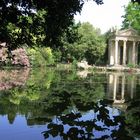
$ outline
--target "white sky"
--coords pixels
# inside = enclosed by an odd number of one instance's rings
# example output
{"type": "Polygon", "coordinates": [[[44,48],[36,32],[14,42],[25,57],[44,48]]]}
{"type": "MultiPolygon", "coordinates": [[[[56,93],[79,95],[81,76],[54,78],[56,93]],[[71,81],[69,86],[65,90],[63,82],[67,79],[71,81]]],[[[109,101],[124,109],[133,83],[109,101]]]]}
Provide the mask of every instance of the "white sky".
{"type": "Polygon", "coordinates": [[[95,28],[100,28],[102,33],[106,32],[107,31],[112,27],[118,26],[116,27],[120,28],[121,26],[121,25],[123,18],[120,16],[124,15],[124,5],[127,6],[127,5],[130,0],[103,0],[104,2],[104,4],[102,5],[98,5],[94,2],[92,0],[88,2],[86,2],[80,15],[79,14],[75,16],[75,18],[76,22],[80,21],[83,22],[87,22],[87,21],[91,23],[95,28]]]}

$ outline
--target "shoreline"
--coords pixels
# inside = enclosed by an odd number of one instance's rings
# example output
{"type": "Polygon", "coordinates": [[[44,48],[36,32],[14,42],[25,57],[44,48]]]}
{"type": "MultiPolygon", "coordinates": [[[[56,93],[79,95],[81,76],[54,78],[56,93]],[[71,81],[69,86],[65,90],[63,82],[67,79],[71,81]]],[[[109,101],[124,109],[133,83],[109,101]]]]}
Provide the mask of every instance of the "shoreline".
{"type": "MultiPolygon", "coordinates": [[[[82,70],[86,70],[90,71],[91,70],[96,70],[94,71],[98,70],[106,72],[114,72],[112,71],[117,72],[130,72],[134,73],[132,72],[140,73],[140,68],[131,67],[119,65],[117,66],[97,66],[85,65],[87,66],[81,67],[75,66],[76,69],[82,70]]],[[[70,69],[75,67],[73,66],[75,65],[69,64],[60,64],[62,63],[58,64],[57,63],[56,68],[70,69]]]]}
{"type": "Polygon", "coordinates": [[[140,73],[140,68],[131,68],[126,66],[122,66],[118,65],[119,66],[92,66],[91,69],[92,67],[97,70],[99,69],[100,70],[107,71],[111,71],[124,72],[135,72],[140,73]]]}

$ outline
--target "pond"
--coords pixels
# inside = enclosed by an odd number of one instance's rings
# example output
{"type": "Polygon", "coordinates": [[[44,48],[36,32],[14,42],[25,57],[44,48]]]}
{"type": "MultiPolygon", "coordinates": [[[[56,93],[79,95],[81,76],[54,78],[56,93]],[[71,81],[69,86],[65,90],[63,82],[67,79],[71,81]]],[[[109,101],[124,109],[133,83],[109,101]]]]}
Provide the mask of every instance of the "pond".
{"type": "Polygon", "coordinates": [[[0,70],[0,140],[45,140],[43,139],[51,140],[106,140],[140,140],[140,75],[133,73],[114,73],[110,72],[106,73],[69,70],[58,70],[54,68],[49,68],[43,69],[34,69],[0,70]]]}

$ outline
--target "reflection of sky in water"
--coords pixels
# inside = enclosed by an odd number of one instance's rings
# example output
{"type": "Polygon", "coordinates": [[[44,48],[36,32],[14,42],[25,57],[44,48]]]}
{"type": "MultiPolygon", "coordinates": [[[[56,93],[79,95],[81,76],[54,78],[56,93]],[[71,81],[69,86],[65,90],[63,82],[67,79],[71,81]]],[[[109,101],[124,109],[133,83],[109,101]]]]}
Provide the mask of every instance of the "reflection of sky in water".
{"type": "MultiPolygon", "coordinates": [[[[103,131],[100,131],[93,129],[94,139],[98,138],[102,138],[101,137],[106,135],[109,136],[111,135],[113,130],[117,130],[116,131],[119,129],[119,125],[121,124],[119,124],[115,126],[109,126],[109,127],[104,124],[105,123],[101,121],[98,121],[94,123],[98,126],[102,126],[100,127],[105,128],[107,129],[103,131]]],[[[100,113],[96,112],[98,113],[94,113],[94,110],[91,110],[87,112],[82,114],[82,117],[81,117],[75,120],[78,120],[79,122],[82,121],[92,120],[97,119],[97,115],[100,113]]],[[[120,115],[120,111],[118,109],[114,108],[107,107],[107,108],[109,111],[109,117],[112,121],[114,118],[112,117],[116,116],[119,116],[120,115]]],[[[64,132],[67,133],[70,128],[71,128],[71,126],[70,127],[67,123],[65,126],[64,124],[64,132]]],[[[58,119],[56,117],[53,119],[53,123],[60,124],[62,124],[62,122],[58,119]]],[[[58,137],[52,139],[56,140],[57,140],[61,138],[57,136],[58,137]]],[[[76,126],[72,126],[73,127],[77,127],[79,129],[81,129],[78,125],[78,127],[75,125],[76,126]]],[[[49,140],[53,138],[52,137],[51,135],[49,138],[49,140]]],[[[81,128],[83,129],[81,130],[85,130],[85,128],[81,128]]],[[[110,138],[111,140],[111,137],[110,138]]]]}
{"type": "Polygon", "coordinates": [[[27,126],[27,125],[25,117],[18,115],[17,116],[13,124],[10,125],[6,116],[0,116],[0,140],[42,140],[44,139],[42,134],[40,133],[46,129],[46,125],[43,125],[39,126],[41,125],[27,126]]]}
{"type": "MultiPolygon", "coordinates": [[[[103,128],[107,128],[108,130],[103,131],[99,131],[95,130],[93,131],[96,138],[99,138],[105,135],[111,136],[110,135],[113,133],[110,131],[114,130],[118,130],[119,128],[119,124],[115,126],[113,126],[105,127],[104,123],[100,121],[99,121],[95,123],[98,124],[96,125],[103,127],[103,128]]],[[[120,113],[119,110],[118,110],[114,108],[107,107],[107,108],[109,111],[109,116],[111,120],[113,120],[113,116],[119,116],[120,113]]]]}

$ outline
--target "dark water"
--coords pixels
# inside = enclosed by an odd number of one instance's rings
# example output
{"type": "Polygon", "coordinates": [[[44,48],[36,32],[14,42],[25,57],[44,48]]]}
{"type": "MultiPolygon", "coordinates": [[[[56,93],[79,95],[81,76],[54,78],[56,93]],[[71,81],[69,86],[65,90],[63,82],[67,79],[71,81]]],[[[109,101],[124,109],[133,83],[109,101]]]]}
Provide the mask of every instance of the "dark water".
{"type": "Polygon", "coordinates": [[[1,70],[0,73],[0,140],[42,140],[46,139],[51,140],[123,140],[140,140],[140,75],[133,73],[89,73],[85,71],[77,72],[78,71],[47,69],[39,69],[33,70],[25,69],[23,70],[1,70]]]}

